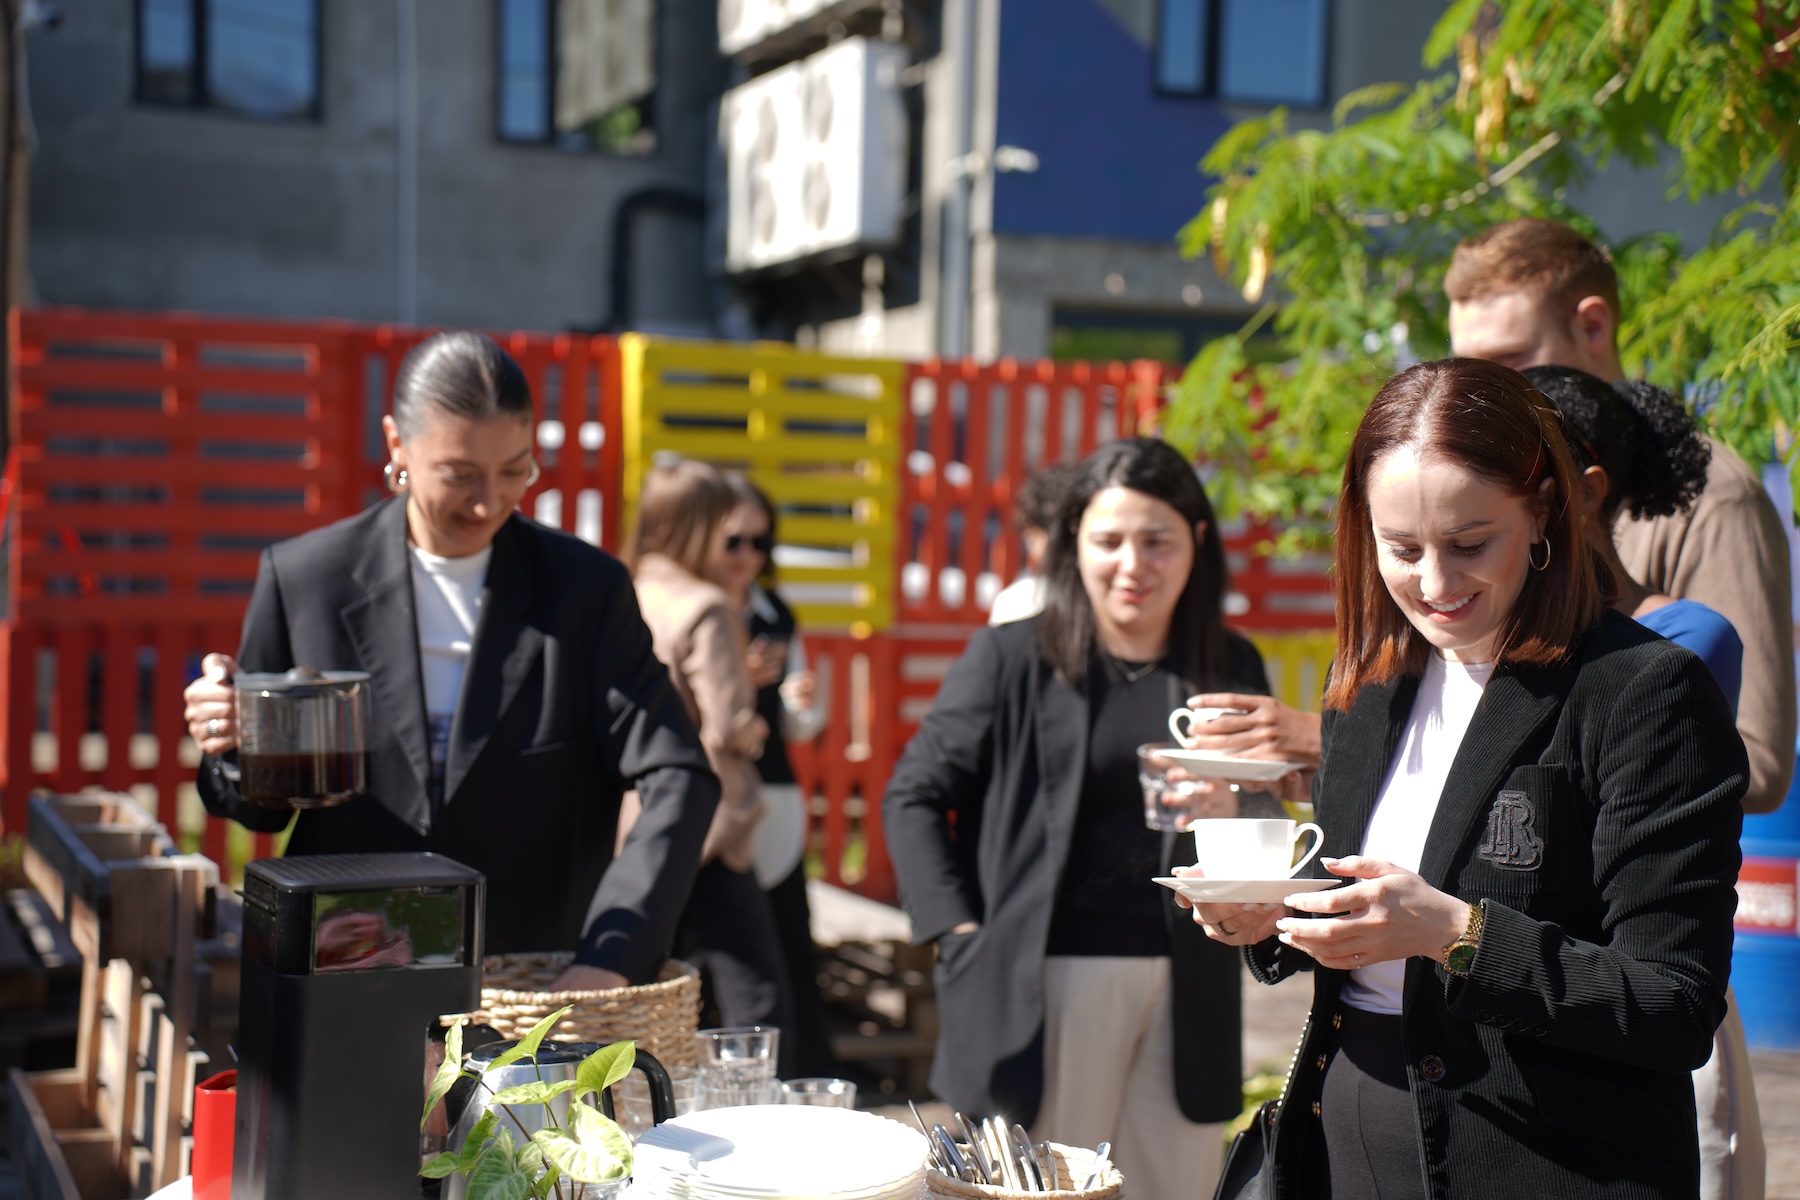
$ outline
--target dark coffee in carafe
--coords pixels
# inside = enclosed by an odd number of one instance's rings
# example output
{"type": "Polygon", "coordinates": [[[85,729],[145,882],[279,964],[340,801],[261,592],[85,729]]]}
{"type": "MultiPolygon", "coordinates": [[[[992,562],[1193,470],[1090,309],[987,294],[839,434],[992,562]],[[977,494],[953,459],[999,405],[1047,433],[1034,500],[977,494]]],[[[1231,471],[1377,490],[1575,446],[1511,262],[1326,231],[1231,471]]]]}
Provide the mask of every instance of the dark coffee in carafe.
{"type": "Polygon", "coordinates": [[[241,775],[239,790],[244,799],[263,807],[277,810],[323,808],[343,803],[367,789],[368,755],[366,751],[340,751],[329,753],[240,753],[239,764],[241,775]]]}

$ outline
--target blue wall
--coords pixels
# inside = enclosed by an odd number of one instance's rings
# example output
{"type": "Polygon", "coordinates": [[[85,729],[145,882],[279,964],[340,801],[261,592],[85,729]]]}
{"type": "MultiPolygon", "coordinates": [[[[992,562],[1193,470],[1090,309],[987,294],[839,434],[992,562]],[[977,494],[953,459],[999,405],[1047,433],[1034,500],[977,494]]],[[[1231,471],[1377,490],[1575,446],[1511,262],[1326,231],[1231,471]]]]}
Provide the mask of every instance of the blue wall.
{"type": "Polygon", "coordinates": [[[1002,0],[996,144],[1021,146],[1038,154],[1041,166],[1036,173],[997,175],[993,221],[997,232],[1114,238],[1167,243],[1201,208],[1207,179],[1197,171],[1198,160],[1233,122],[1210,100],[1158,96],[1154,90],[1152,53],[1094,0],[1002,0]]]}

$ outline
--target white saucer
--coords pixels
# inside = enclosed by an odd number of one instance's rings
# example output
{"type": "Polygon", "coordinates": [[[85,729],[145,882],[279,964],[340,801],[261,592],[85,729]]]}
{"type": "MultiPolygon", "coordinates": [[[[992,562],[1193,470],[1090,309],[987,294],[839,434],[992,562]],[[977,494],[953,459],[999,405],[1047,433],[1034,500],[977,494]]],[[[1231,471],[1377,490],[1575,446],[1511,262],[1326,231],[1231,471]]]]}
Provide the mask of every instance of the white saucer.
{"type": "Polygon", "coordinates": [[[1304,768],[1300,764],[1251,759],[1223,755],[1208,751],[1173,748],[1156,752],[1156,757],[1176,763],[1195,776],[1230,780],[1273,781],[1304,768]]]}
{"type": "Polygon", "coordinates": [[[1318,879],[1312,878],[1263,880],[1228,880],[1199,877],[1154,877],[1155,882],[1179,893],[1191,901],[1207,903],[1274,903],[1294,894],[1327,890],[1348,882],[1340,878],[1318,879]]]}

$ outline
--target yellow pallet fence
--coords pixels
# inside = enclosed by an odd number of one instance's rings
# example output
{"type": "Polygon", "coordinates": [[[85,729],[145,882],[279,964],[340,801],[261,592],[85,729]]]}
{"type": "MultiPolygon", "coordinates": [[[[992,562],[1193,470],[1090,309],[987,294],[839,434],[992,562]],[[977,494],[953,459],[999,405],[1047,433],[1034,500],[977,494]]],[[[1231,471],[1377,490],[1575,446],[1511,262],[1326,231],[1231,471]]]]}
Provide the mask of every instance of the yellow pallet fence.
{"type": "Polygon", "coordinates": [[[780,512],[781,587],[802,625],[815,630],[845,629],[864,637],[892,624],[899,509],[903,366],[899,361],[828,356],[769,342],[751,345],[673,340],[634,335],[621,337],[624,531],[633,528],[643,476],[661,454],[675,454],[743,472],[772,498],[780,512]]]}
{"type": "Polygon", "coordinates": [[[1285,632],[1251,632],[1247,635],[1262,654],[1273,694],[1291,707],[1308,711],[1319,711],[1325,681],[1335,650],[1335,633],[1329,629],[1285,632]]]}

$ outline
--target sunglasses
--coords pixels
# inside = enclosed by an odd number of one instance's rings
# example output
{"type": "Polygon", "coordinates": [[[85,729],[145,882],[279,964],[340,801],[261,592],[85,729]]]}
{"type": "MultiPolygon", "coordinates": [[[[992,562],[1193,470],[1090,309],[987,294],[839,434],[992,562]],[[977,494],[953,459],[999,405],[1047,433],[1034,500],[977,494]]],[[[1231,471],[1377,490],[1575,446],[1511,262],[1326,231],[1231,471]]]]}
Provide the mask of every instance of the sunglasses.
{"type": "Polygon", "coordinates": [[[725,548],[728,553],[735,553],[748,549],[763,554],[770,553],[774,544],[771,534],[747,535],[732,534],[727,536],[725,548]]]}

